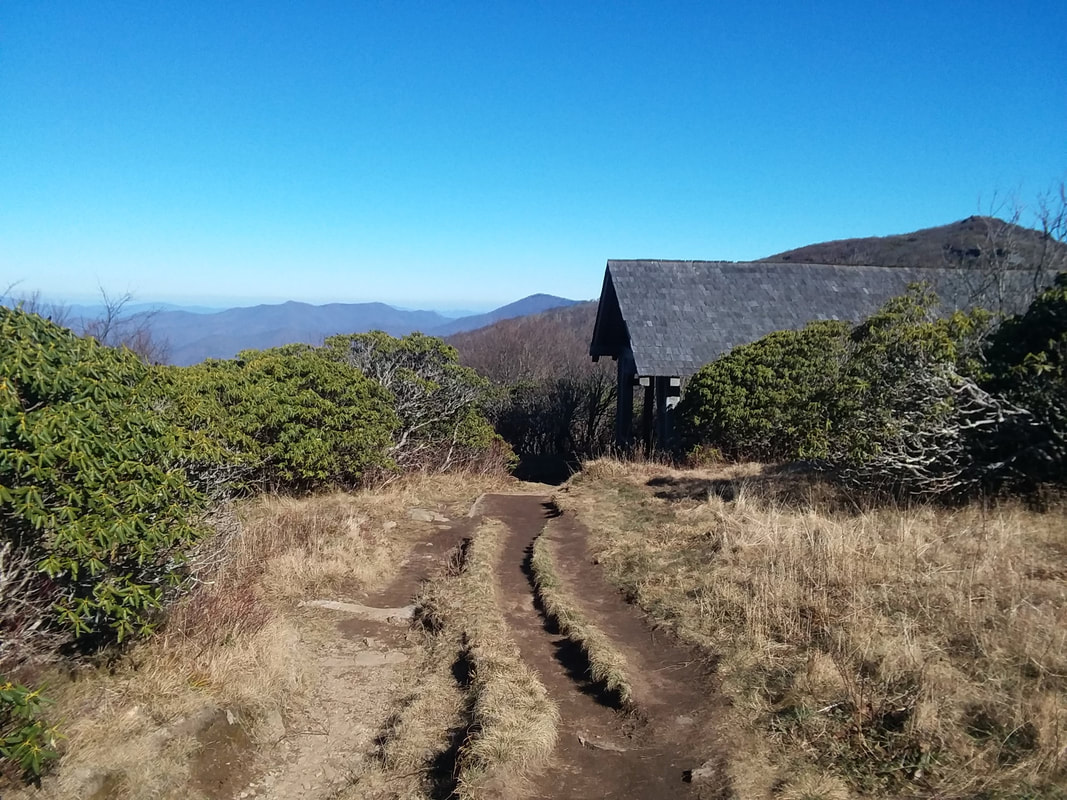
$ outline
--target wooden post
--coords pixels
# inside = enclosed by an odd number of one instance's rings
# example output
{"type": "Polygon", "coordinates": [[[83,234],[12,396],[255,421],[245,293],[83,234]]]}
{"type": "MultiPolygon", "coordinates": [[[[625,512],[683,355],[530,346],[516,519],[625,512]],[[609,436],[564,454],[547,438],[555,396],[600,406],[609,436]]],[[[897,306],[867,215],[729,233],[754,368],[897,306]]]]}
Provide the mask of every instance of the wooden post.
{"type": "Polygon", "coordinates": [[[632,355],[628,351],[621,354],[618,358],[616,427],[615,436],[616,445],[620,450],[628,451],[631,445],[631,433],[633,418],[633,388],[634,368],[632,355]]]}
{"type": "Polygon", "coordinates": [[[663,449],[671,449],[674,444],[674,433],[675,409],[680,401],[682,379],[677,376],[663,378],[664,407],[660,445],[663,449]]]}
{"type": "Polygon", "coordinates": [[[651,455],[653,448],[653,425],[654,391],[653,379],[648,377],[641,377],[640,384],[644,387],[641,426],[643,449],[646,457],[651,455]]]}
{"type": "Polygon", "coordinates": [[[655,379],[655,444],[658,449],[667,446],[669,437],[669,430],[667,410],[667,391],[669,378],[658,375],[655,379]]]}

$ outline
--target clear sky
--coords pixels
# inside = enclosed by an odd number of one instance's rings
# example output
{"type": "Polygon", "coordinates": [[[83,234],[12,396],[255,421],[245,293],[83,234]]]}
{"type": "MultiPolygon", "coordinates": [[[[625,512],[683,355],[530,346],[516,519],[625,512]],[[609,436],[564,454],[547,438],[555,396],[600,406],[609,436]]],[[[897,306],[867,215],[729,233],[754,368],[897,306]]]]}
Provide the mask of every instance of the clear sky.
{"type": "Polygon", "coordinates": [[[988,211],[994,195],[1029,202],[1067,175],[1067,1],[1017,2],[564,2],[142,2],[4,0],[0,5],[0,282],[75,301],[100,286],[145,300],[231,304],[294,299],[315,302],[380,300],[410,307],[483,308],[539,291],[581,299],[598,295],[606,258],[750,259],[821,240],[909,231],[988,211]]]}

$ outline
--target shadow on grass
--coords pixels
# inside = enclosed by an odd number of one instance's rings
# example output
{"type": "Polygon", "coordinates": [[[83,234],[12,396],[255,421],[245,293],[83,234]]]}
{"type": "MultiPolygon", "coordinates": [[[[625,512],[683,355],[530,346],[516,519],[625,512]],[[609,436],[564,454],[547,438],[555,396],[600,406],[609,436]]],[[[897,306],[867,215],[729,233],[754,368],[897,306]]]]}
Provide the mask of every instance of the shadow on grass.
{"type": "Polygon", "coordinates": [[[580,469],[580,465],[576,460],[557,455],[520,455],[518,464],[513,474],[517,478],[524,481],[535,482],[553,485],[561,485],[580,469]]]}
{"type": "Polygon", "coordinates": [[[834,485],[812,462],[796,462],[777,465],[764,465],[757,474],[734,478],[713,478],[667,475],[654,477],[645,484],[653,490],[656,498],[673,502],[688,501],[706,502],[713,497],[728,503],[736,502],[742,496],[749,500],[794,509],[816,507],[829,512],[855,513],[873,504],[871,498],[860,498],[834,485]]]}

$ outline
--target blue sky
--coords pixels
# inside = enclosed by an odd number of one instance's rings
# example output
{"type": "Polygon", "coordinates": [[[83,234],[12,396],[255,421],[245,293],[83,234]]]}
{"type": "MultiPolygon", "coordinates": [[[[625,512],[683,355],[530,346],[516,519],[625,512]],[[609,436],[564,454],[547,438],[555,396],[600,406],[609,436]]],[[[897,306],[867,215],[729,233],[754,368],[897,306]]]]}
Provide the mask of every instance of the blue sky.
{"type": "Polygon", "coordinates": [[[6,0],[0,5],[0,282],[75,301],[92,295],[98,285],[142,299],[219,305],[293,299],[314,302],[379,300],[409,307],[484,308],[540,291],[576,298],[597,296],[606,258],[750,259],[825,239],[904,232],[990,210],[994,196],[1028,203],[1067,175],[1067,2],[856,3],[312,2],[53,2],[6,0]]]}

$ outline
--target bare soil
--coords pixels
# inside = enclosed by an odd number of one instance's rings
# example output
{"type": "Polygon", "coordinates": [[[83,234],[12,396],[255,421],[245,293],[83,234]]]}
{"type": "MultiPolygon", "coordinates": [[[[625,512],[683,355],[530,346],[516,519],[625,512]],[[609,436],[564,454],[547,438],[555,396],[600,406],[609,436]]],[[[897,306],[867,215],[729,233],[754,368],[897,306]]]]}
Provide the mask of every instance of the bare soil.
{"type": "Polygon", "coordinates": [[[587,554],[584,528],[568,515],[561,515],[545,496],[488,495],[482,505],[482,514],[502,520],[510,530],[498,578],[498,588],[506,617],[524,659],[537,671],[561,711],[560,737],[553,764],[532,783],[529,795],[540,798],[607,797],[618,798],[727,797],[726,780],[719,776],[717,753],[695,749],[694,743],[710,741],[718,701],[711,672],[713,666],[663,632],[651,628],[640,613],[606,582],[587,554]],[[533,542],[543,532],[556,543],[557,569],[585,611],[627,657],[637,710],[628,712],[618,710],[590,684],[580,650],[559,634],[536,606],[529,562],[533,542]],[[692,770],[705,766],[711,776],[689,783],[692,770]]]}
{"type": "Polygon", "coordinates": [[[333,600],[334,609],[306,605],[302,610],[302,637],[319,662],[320,684],[314,688],[314,702],[279,719],[277,740],[260,747],[257,754],[245,740],[245,747],[218,736],[232,735],[223,724],[204,745],[196,772],[196,785],[214,800],[237,798],[327,800],[344,792],[371,751],[399,696],[408,688],[409,673],[402,667],[418,653],[418,642],[411,634],[409,617],[403,614],[424,581],[444,565],[448,553],[472,532],[474,519],[464,518],[453,523],[441,523],[415,546],[390,584],[375,592],[355,592],[352,596],[333,600]]]}

